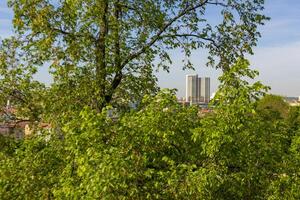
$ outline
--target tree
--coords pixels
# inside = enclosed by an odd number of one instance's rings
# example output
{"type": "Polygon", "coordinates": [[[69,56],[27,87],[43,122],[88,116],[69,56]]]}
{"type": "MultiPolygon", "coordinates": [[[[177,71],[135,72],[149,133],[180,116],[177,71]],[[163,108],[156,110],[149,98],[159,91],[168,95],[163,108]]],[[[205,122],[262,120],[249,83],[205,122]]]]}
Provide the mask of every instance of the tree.
{"type": "Polygon", "coordinates": [[[287,118],[287,123],[289,127],[291,130],[291,132],[294,132],[298,130],[300,126],[300,107],[298,106],[291,106],[289,109],[288,115],[287,118]]]}
{"type": "Polygon", "coordinates": [[[201,143],[202,154],[206,157],[204,168],[210,179],[214,181],[215,187],[207,188],[207,199],[268,199],[269,186],[272,181],[277,179],[278,174],[282,174],[286,166],[282,159],[286,154],[288,148],[285,135],[286,130],[284,125],[280,124],[267,123],[260,116],[256,110],[256,101],[264,95],[268,88],[259,82],[251,84],[246,80],[255,78],[259,73],[248,68],[249,64],[248,61],[241,59],[219,78],[220,84],[218,91],[215,97],[214,108],[214,116],[205,118],[201,121],[201,125],[194,130],[194,139],[201,143]]]}
{"type": "Polygon", "coordinates": [[[184,184],[192,181],[185,179],[186,175],[192,172],[193,166],[198,162],[201,157],[197,143],[193,142],[191,135],[191,129],[198,124],[197,108],[184,108],[178,104],[173,92],[167,91],[161,91],[156,97],[146,96],[143,100],[140,111],[133,111],[122,116],[118,123],[111,124],[110,120],[101,114],[95,115],[90,109],[84,110],[78,118],[65,127],[69,133],[66,139],[70,150],[74,156],[69,157],[73,162],[70,161],[68,165],[63,172],[64,176],[61,179],[62,187],[57,188],[55,192],[58,198],[72,198],[85,197],[83,198],[117,199],[121,198],[128,199],[180,199],[190,197],[196,193],[189,194],[184,184]],[[72,167],[74,161],[76,167],[72,176],[70,172],[72,167]],[[82,125],[78,125],[78,120],[82,121],[82,125]],[[99,137],[99,131],[103,132],[99,137]],[[69,182],[64,181],[67,178],[69,182]],[[89,141],[96,141],[92,143],[89,141]]]}
{"type": "MultiPolygon", "coordinates": [[[[172,62],[167,49],[182,48],[186,55],[190,56],[192,50],[199,48],[207,48],[210,53],[208,64],[221,68],[225,70],[239,57],[252,52],[252,47],[256,45],[257,40],[260,35],[257,29],[258,25],[262,25],[268,18],[261,14],[264,2],[263,0],[256,1],[250,0],[241,1],[237,0],[226,0],[222,1],[212,0],[170,0],[166,1],[158,0],[143,0],[139,1],[125,0],[64,0],[60,1],[34,0],[25,1],[17,0],[9,0],[9,4],[14,10],[14,28],[20,36],[22,50],[37,68],[49,63],[54,78],[53,93],[64,98],[56,100],[50,107],[54,107],[58,110],[66,110],[65,105],[69,105],[73,108],[82,108],[85,104],[99,111],[117,98],[118,103],[125,91],[130,97],[140,93],[129,82],[135,83],[139,82],[143,83],[143,88],[147,88],[143,94],[148,94],[155,91],[155,78],[152,73],[154,67],[153,62],[157,57],[160,62],[159,67],[167,70],[172,62]],[[215,7],[221,18],[220,23],[215,26],[206,17],[206,12],[215,7]],[[215,63],[216,57],[219,62],[215,63]]],[[[185,67],[193,67],[189,61],[185,67]]]]}
{"type": "Polygon", "coordinates": [[[286,119],[288,116],[289,110],[290,108],[288,104],[284,101],[283,97],[269,94],[269,95],[264,96],[257,104],[257,110],[264,116],[268,119],[286,119]]]}
{"type": "Polygon", "coordinates": [[[299,107],[290,107],[286,120],[287,133],[286,131],[283,136],[287,138],[287,146],[286,144],[287,149],[285,151],[288,153],[282,159],[282,163],[285,163],[283,173],[279,174],[277,179],[274,180],[270,188],[270,199],[300,199],[300,190],[299,192],[300,181],[299,175],[300,161],[300,111],[299,107]]]}
{"type": "Polygon", "coordinates": [[[259,82],[251,84],[246,80],[256,78],[259,72],[249,69],[249,62],[242,57],[250,52],[258,37],[257,26],[268,19],[260,14],[264,0],[201,0],[197,1],[187,0],[143,0],[139,1],[105,0],[26,0],[10,0],[10,5],[15,9],[14,25],[19,36],[2,42],[0,50],[1,104],[11,97],[20,110],[20,116],[33,121],[48,120],[52,125],[60,123],[49,132],[45,130],[24,140],[14,141],[9,138],[0,137],[0,199],[7,199],[231,199],[274,199],[299,197],[299,136],[298,111],[291,112],[287,121],[276,115],[264,116],[261,111],[259,100],[269,89],[259,82]],[[167,70],[171,62],[167,49],[182,48],[188,56],[197,47],[207,48],[210,52],[209,63],[224,70],[219,79],[221,83],[215,99],[213,113],[199,119],[196,107],[183,107],[179,105],[173,91],[157,91],[153,62],[158,56],[161,61],[160,66],[167,70]],[[32,80],[37,68],[50,65],[55,82],[49,88],[32,80]],[[133,101],[141,100],[137,109],[122,113],[115,119],[108,117],[109,104],[122,106],[127,104],[128,100],[133,101]],[[205,12],[211,7],[220,8],[222,22],[214,27],[205,17],[205,12]]]}
{"type": "Polygon", "coordinates": [[[8,137],[0,136],[1,145],[0,150],[0,174],[1,178],[0,183],[0,199],[53,199],[53,191],[58,183],[61,176],[61,172],[67,164],[65,164],[66,156],[64,142],[56,136],[58,135],[45,132],[43,134],[35,135],[29,139],[16,141],[8,137]]]}
{"type": "Polygon", "coordinates": [[[288,134],[289,129],[284,123],[285,119],[267,120],[257,111],[257,102],[265,93],[268,88],[258,82],[251,84],[246,80],[254,77],[259,73],[248,68],[249,64],[246,60],[241,59],[220,77],[220,85],[214,104],[214,111],[209,115],[198,118],[197,107],[182,107],[177,101],[173,91],[164,90],[159,92],[156,96],[149,95],[145,96],[138,109],[123,113],[117,121],[107,116],[107,108],[100,113],[87,106],[78,114],[60,127],[65,134],[63,138],[58,137],[56,128],[50,132],[45,131],[40,134],[33,135],[28,140],[14,141],[0,137],[1,146],[0,153],[0,199],[7,199],[121,199],[299,199],[299,140],[299,129],[292,134],[288,134]]]}

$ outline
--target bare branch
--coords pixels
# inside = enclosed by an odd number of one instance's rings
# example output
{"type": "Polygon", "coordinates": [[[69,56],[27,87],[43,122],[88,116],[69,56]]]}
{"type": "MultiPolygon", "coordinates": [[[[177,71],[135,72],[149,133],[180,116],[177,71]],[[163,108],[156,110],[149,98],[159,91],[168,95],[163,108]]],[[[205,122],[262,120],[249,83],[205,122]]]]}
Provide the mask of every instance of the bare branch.
{"type": "Polygon", "coordinates": [[[208,1],[207,4],[214,5],[218,5],[224,7],[229,7],[229,5],[227,4],[222,3],[217,1],[216,2],[212,2],[208,1]]]}

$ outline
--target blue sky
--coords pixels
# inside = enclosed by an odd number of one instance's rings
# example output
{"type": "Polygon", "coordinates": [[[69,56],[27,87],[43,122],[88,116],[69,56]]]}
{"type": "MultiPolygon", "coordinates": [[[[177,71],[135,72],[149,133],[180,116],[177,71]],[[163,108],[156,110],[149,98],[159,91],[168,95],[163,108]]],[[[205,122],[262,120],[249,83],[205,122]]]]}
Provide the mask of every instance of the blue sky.
{"type": "MultiPolygon", "coordinates": [[[[260,28],[262,35],[258,45],[254,50],[255,55],[249,57],[252,67],[260,71],[260,75],[258,79],[272,88],[271,92],[285,96],[300,96],[300,0],[266,0],[265,10],[265,14],[272,19],[264,26],[260,28]]],[[[162,72],[158,72],[159,85],[162,87],[173,88],[177,88],[179,97],[184,96],[185,92],[185,74],[197,73],[201,76],[207,76],[211,77],[212,93],[216,90],[218,83],[217,78],[220,73],[214,69],[205,67],[207,52],[203,50],[196,50],[191,59],[195,66],[196,71],[182,71],[182,65],[183,55],[178,51],[171,52],[173,59],[173,64],[170,73],[162,72]]],[[[0,0],[0,38],[9,37],[12,33],[12,25],[11,21],[13,13],[6,5],[6,0],[0,0]]],[[[39,72],[36,78],[48,82],[51,80],[47,72],[46,67],[39,72]]]]}

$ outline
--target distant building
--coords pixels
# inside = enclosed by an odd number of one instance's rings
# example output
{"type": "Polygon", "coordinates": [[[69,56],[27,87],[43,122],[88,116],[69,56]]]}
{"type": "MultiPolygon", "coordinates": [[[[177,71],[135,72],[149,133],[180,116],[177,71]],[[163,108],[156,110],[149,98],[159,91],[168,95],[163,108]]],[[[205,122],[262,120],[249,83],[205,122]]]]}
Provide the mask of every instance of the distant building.
{"type": "Polygon", "coordinates": [[[33,126],[33,125],[28,119],[18,120],[17,121],[16,113],[17,115],[17,110],[11,106],[10,101],[7,101],[7,103],[6,107],[0,108],[0,135],[13,137],[17,139],[22,139],[26,136],[27,136],[31,135],[34,131],[38,129],[49,130],[51,129],[51,125],[47,123],[38,123],[33,126]]]}
{"type": "Polygon", "coordinates": [[[199,101],[199,85],[198,75],[187,75],[186,78],[186,101],[188,102],[195,103],[199,101]]]}
{"type": "Polygon", "coordinates": [[[284,97],[285,102],[286,102],[291,106],[300,106],[300,95],[297,99],[297,97],[284,97]]]}
{"type": "Polygon", "coordinates": [[[200,85],[200,102],[208,103],[210,100],[210,78],[208,77],[202,77],[204,78],[199,78],[201,84],[200,85]]]}
{"type": "Polygon", "coordinates": [[[198,75],[187,75],[186,78],[186,102],[189,102],[193,104],[204,103],[208,103],[210,100],[210,78],[208,77],[198,77],[198,75]]]}
{"type": "Polygon", "coordinates": [[[17,139],[20,139],[24,137],[24,133],[26,124],[24,123],[0,123],[0,134],[4,136],[11,136],[17,139]]]}

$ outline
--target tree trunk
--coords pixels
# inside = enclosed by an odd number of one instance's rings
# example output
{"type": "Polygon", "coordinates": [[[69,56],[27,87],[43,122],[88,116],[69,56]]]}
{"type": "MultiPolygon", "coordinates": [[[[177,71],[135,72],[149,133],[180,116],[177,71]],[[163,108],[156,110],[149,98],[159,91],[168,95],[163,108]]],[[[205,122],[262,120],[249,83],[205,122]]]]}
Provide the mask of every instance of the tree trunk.
{"type": "Polygon", "coordinates": [[[101,13],[101,15],[99,23],[100,31],[96,46],[96,79],[97,87],[100,87],[95,91],[97,91],[96,96],[97,108],[98,112],[101,112],[102,108],[105,107],[106,83],[106,75],[107,77],[106,69],[107,65],[106,60],[106,41],[108,33],[108,0],[104,0],[102,1],[101,1],[99,6],[103,9],[101,13]]]}
{"type": "Polygon", "coordinates": [[[121,17],[121,6],[119,0],[117,0],[114,5],[114,16],[115,24],[113,36],[114,42],[114,49],[115,53],[114,57],[114,61],[115,75],[109,89],[106,94],[105,99],[106,104],[110,103],[110,102],[115,91],[120,84],[122,80],[123,76],[122,72],[121,59],[120,40],[120,24],[121,24],[120,20],[122,20],[121,17]]]}

